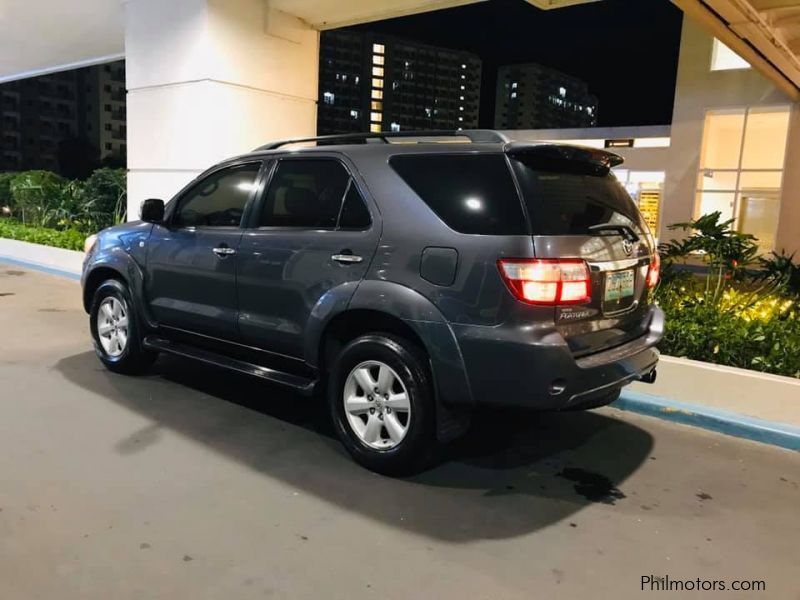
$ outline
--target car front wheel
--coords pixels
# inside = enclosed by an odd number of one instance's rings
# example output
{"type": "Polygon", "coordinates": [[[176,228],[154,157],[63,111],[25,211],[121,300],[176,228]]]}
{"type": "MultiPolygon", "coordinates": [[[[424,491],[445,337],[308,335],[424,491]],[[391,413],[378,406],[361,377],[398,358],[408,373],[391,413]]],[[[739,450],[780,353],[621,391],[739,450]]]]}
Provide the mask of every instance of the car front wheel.
{"type": "Polygon", "coordinates": [[[127,286],[119,280],[112,279],[102,283],[95,292],[90,314],[90,326],[96,354],[103,364],[111,371],[127,374],[138,374],[144,372],[155,360],[156,354],[143,348],[140,328],[127,286]]]}
{"type": "Polygon", "coordinates": [[[336,359],[329,381],[328,396],[331,414],[337,435],[357,462],[374,471],[391,475],[411,474],[426,466],[435,448],[434,410],[429,371],[422,351],[411,342],[398,336],[380,333],[363,335],[347,344],[336,359]]]}

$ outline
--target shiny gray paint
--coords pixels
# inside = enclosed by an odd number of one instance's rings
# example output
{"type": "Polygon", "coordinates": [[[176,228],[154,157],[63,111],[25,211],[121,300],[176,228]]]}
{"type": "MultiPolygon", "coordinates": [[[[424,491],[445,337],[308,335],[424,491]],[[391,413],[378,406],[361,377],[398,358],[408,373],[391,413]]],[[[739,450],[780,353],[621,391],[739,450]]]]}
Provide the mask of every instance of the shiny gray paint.
{"type": "MultiPolygon", "coordinates": [[[[624,253],[620,238],[580,236],[489,236],[460,234],[447,227],[388,165],[391,155],[403,153],[503,153],[501,144],[365,144],[253,153],[215,166],[211,171],[241,162],[264,161],[257,190],[263,190],[273,160],[288,156],[335,157],[345,163],[357,181],[372,216],[372,226],[365,232],[254,229],[253,200],[247,208],[242,229],[224,233],[239,253],[224,263],[209,251],[224,232],[204,231],[181,237],[166,227],[131,224],[102,232],[98,248],[87,262],[84,277],[103,264],[119,269],[133,283],[135,300],[159,317],[154,325],[175,325],[290,356],[315,369],[319,364],[321,342],[332,319],[349,310],[373,310],[402,320],[421,338],[429,355],[435,380],[440,417],[453,407],[483,403],[523,405],[538,408],[557,408],[620,386],[654,369],[658,354],[653,348],[662,334],[663,314],[650,304],[643,279],[653,250],[651,239],[643,239],[630,256],[624,253]],[[527,305],[512,298],[497,269],[498,258],[565,257],[582,257],[592,262],[593,304],[576,308],[527,305]],[[637,258],[637,305],[623,314],[603,315],[598,300],[606,271],[637,258]],[[435,283],[420,276],[422,253],[428,247],[453,248],[458,254],[451,285],[435,283]],[[344,265],[331,261],[330,255],[346,248],[365,258],[360,264],[344,265]],[[126,239],[144,240],[152,228],[146,256],[134,253],[126,239]],[[563,392],[553,395],[549,387],[554,379],[567,379],[563,392]]],[[[167,206],[167,220],[175,206],[174,201],[167,206]]]]}

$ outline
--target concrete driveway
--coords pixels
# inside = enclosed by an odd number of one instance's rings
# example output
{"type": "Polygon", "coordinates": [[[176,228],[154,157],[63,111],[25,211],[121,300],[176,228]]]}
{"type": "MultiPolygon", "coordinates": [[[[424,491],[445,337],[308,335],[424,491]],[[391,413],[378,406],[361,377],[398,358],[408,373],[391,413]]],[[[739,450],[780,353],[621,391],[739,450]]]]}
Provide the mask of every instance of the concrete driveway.
{"type": "Polygon", "coordinates": [[[0,595],[1,599],[266,598],[640,598],[642,576],[667,576],[672,580],[762,580],[766,592],[728,592],[729,597],[800,598],[800,456],[791,452],[608,409],[584,413],[542,415],[498,412],[477,415],[473,432],[451,448],[443,464],[415,478],[394,481],[356,467],[331,435],[322,406],[269,385],[185,361],[162,357],[149,377],[132,378],[111,374],[94,358],[77,282],[0,264],[0,595]]]}

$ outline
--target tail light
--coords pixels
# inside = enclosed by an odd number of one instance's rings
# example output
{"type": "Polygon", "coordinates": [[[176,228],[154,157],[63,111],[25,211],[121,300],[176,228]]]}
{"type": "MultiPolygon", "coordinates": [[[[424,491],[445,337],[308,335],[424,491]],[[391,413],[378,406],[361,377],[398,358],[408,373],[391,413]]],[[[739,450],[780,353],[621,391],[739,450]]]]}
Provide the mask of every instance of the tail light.
{"type": "Polygon", "coordinates": [[[654,288],[657,284],[659,280],[660,276],[660,257],[657,251],[655,251],[648,270],[647,279],[647,283],[649,288],[654,288]]]}
{"type": "Polygon", "coordinates": [[[590,301],[590,275],[585,261],[577,259],[499,259],[498,266],[505,283],[516,298],[528,303],[550,305],[584,303],[590,301]]]}

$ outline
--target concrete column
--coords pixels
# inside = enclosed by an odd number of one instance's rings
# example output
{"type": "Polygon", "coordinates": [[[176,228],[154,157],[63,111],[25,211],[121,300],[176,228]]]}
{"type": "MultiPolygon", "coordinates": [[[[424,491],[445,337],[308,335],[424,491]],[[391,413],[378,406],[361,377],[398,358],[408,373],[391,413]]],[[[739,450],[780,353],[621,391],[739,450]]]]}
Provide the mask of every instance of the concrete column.
{"type": "Polygon", "coordinates": [[[796,252],[795,262],[800,262],[800,104],[793,104],[789,125],[780,204],[779,220],[775,248],[779,253],[783,248],[789,253],[796,252]]]}
{"type": "Polygon", "coordinates": [[[317,105],[319,32],[298,18],[271,8],[266,0],[127,0],[125,4],[125,39],[126,49],[129,218],[138,218],[140,201],[151,196],[167,200],[199,173],[221,159],[250,150],[270,140],[315,134],[317,105]]]}

